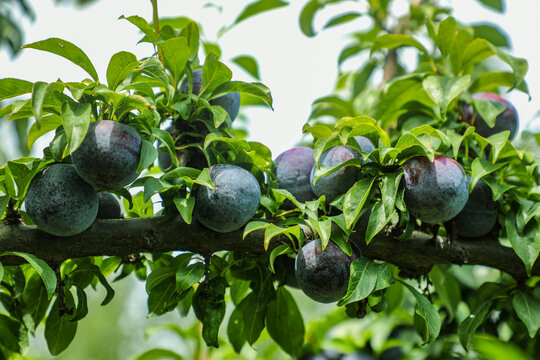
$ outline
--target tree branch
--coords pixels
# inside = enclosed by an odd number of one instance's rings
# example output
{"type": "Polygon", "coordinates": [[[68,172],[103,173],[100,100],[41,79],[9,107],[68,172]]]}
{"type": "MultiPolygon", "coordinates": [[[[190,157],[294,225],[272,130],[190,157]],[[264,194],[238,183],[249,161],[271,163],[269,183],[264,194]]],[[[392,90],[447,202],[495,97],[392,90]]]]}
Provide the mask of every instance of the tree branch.
{"type": "MultiPolygon", "coordinates": [[[[57,264],[69,258],[106,255],[124,257],[131,254],[149,252],[165,252],[177,250],[189,251],[202,254],[208,254],[223,250],[234,250],[261,253],[265,251],[263,245],[264,231],[251,232],[243,241],[242,237],[243,229],[223,234],[212,231],[195,222],[191,225],[184,223],[180,217],[164,221],[159,217],[147,218],[98,220],[86,231],[78,235],[67,237],[58,237],[42,232],[35,227],[21,224],[11,225],[0,225],[0,252],[7,251],[27,252],[35,255],[50,264],[57,264]]],[[[472,240],[458,239],[451,244],[446,243],[440,239],[436,245],[429,235],[417,232],[409,239],[404,241],[395,240],[388,230],[378,236],[367,246],[358,231],[351,234],[351,241],[361,245],[362,255],[374,260],[383,260],[396,265],[407,274],[412,276],[425,273],[435,264],[482,265],[501,270],[519,279],[526,277],[525,267],[512,249],[500,245],[494,238],[484,238],[472,240]]],[[[289,241],[285,235],[273,238],[270,248],[289,241]]],[[[4,257],[0,259],[4,265],[16,265],[20,259],[4,257]]],[[[540,266],[538,262],[533,269],[533,275],[540,275],[540,266]]]]}

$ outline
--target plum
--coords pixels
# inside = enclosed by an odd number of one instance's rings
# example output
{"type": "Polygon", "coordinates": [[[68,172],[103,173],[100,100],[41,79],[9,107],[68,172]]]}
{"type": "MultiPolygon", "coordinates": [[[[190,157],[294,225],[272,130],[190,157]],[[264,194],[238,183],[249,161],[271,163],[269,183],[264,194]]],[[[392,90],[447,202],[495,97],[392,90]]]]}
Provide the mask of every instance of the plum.
{"type": "Polygon", "coordinates": [[[289,191],[298,200],[303,202],[315,199],[315,195],[313,192],[310,181],[310,174],[314,165],[314,160],[313,149],[302,146],[298,146],[285,151],[278,156],[275,161],[276,169],[275,173],[279,187],[289,191]]]}
{"type": "MultiPolygon", "coordinates": [[[[359,174],[359,168],[354,166],[349,166],[343,167],[331,174],[319,178],[315,184],[314,183],[316,166],[314,165],[310,174],[310,183],[314,194],[318,197],[325,195],[327,202],[331,202],[338,196],[344,193],[357,181],[359,174]]],[[[322,165],[332,167],[354,158],[361,158],[360,153],[351,147],[345,146],[336,146],[324,152],[319,159],[319,164],[322,165]]]]}
{"type": "Polygon", "coordinates": [[[194,212],[196,219],[206,227],[217,232],[224,233],[235,231],[247,223],[257,211],[261,197],[260,187],[255,177],[248,171],[236,165],[224,164],[213,165],[209,168],[210,176],[215,189],[210,188],[202,185],[197,191],[194,212]]]}
{"type": "Polygon", "coordinates": [[[368,154],[375,150],[375,147],[372,142],[368,138],[361,136],[357,136],[353,138],[357,141],[358,145],[359,143],[360,148],[363,152],[368,154]]]}
{"type": "Polygon", "coordinates": [[[93,186],[80,177],[73,166],[68,164],[55,164],[38,173],[31,181],[25,200],[25,211],[39,229],[56,236],[69,236],[78,234],[89,228],[97,217],[99,199],[97,192],[93,186]]]}
{"type": "MultiPolygon", "coordinates": [[[[218,105],[222,107],[229,115],[232,122],[236,118],[239,112],[240,102],[240,94],[237,92],[231,92],[212,99],[208,102],[212,105],[218,105]]],[[[192,72],[193,80],[193,84],[192,93],[199,96],[202,86],[202,68],[198,68],[192,72]]],[[[189,83],[186,77],[180,85],[180,92],[185,94],[189,93],[189,83]]]]}
{"type": "Polygon", "coordinates": [[[474,187],[465,206],[459,214],[455,218],[456,229],[458,236],[468,238],[474,238],[481,237],[489,233],[496,223],[498,211],[496,202],[493,200],[491,188],[483,182],[479,181],[474,187]]]}
{"type": "Polygon", "coordinates": [[[519,125],[519,120],[516,108],[508,101],[497,94],[489,92],[482,92],[480,93],[476,93],[472,95],[473,99],[487,100],[488,101],[502,103],[506,107],[504,111],[496,117],[494,127],[490,127],[481,116],[477,113],[473,120],[473,112],[471,106],[466,107],[464,114],[465,120],[475,126],[475,129],[478,134],[484,137],[488,137],[497,133],[508,130],[510,133],[509,139],[512,140],[517,133],[519,125]]]}
{"type": "Polygon", "coordinates": [[[326,249],[322,250],[322,244],[320,239],[316,239],[304,245],[301,249],[296,258],[295,267],[295,273],[298,285],[305,294],[312,299],[318,302],[325,303],[329,303],[337,301],[343,297],[347,291],[350,273],[350,265],[357,256],[349,256],[342,251],[339,247],[332,242],[329,242],[326,249]]]}
{"type": "Polygon", "coordinates": [[[274,269],[279,279],[283,280],[284,284],[294,288],[298,288],[298,283],[295,276],[295,258],[292,258],[286,255],[282,255],[277,257],[274,262],[274,269]]]}
{"type": "Polygon", "coordinates": [[[87,135],[78,149],[72,153],[72,160],[75,167],[80,176],[100,189],[111,190],[119,189],[133,182],[138,176],[137,168],[140,161],[142,140],[140,135],[130,126],[110,120],[100,120],[90,124],[87,135]]]}
{"type": "Polygon", "coordinates": [[[405,188],[404,199],[407,208],[412,215],[423,222],[431,224],[436,224],[448,221],[454,217],[462,210],[466,203],[469,196],[467,177],[461,165],[454,160],[445,156],[436,155],[432,163],[427,157],[416,157],[409,160],[403,165],[404,171],[403,179],[405,188]]]}
{"type": "Polygon", "coordinates": [[[101,192],[98,194],[99,198],[99,203],[97,217],[99,219],[116,219],[122,217],[120,205],[117,199],[113,194],[105,192],[101,192]]]}

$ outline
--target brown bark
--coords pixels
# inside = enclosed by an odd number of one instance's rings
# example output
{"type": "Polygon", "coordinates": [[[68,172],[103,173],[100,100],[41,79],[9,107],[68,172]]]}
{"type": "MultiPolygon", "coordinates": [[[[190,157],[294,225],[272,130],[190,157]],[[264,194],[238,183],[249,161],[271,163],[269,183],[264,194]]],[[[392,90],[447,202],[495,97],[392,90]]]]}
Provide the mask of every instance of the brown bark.
{"type": "MultiPolygon", "coordinates": [[[[67,237],[57,237],[38,230],[33,226],[21,225],[0,225],[0,252],[7,251],[27,252],[35,255],[50,264],[58,264],[67,259],[90,256],[127,256],[131,254],[149,252],[165,252],[179,250],[207,254],[222,250],[238,250],[259,253],[264,252],[262,231],[255,231],[242,240],[243,229],[225,234],[214,232],[194,222],[190,225],[183,222],[180,217],[165,221],[158,217],[131,219],[98,220],[86,231],[78,235],[67,237]]],[[[498,269],[518,278],[526,277],[524,265],[511,248],[504,247],[491,237],[472,240],[457,239],[451,245],[440,240],[437,245],[431,240],[431,236],[421,233],[414,233],[410,239],[403,241],[394,240],[390,230],[379,235],[368,245],[362,245],[362,255],[374,260],[383,260],[396,265],[407,274],[414,275],[425,273],[435,264],[482,265],[498,269]]],[[[16,264],[20,259],[4,257],[0,259],[4,265],[16,264]]],[[[289,241],[285,236],[272,239],[271,248],[281,243],[289,241]]],[[[355,231],[350,238],[356,243],[364,244],[359,233],[355,231]]],[[[540,267],[538,263],[533,270],[533,275],[540,275],[540,267]]]]}

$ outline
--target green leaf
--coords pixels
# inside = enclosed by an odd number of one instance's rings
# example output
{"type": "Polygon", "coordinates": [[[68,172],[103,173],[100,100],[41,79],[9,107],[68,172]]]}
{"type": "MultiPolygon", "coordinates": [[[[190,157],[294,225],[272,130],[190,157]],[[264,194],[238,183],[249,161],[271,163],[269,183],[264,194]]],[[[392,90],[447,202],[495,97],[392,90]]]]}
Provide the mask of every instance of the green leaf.
{"type": "Polygon", "coordinates": [[[55,90],[61,92],[64,87],[58,83],[48,84],[44,82],[36,82],[33,87],[32,94],[31,102],[32,106],[32,111],[38,125],[39,127],[42,117],[42,112],[45,101],[50,92],[55,90]]]}
{"type": "Polygon", "coordinates": [[[376,265],[370,260],[364,257],[361,257],[353,261],[350,266],[350,275],[347,293],[338,303],[338,306],[346,305],[366,298],[374,291],[377,281],[378,270],[376,265]]]}
{"type": "Polygon", "coordinates": [[[249,18],[264,12],[279,8],[285,6],[289,5],[289,3],[285,1],[277,0],[259,0],[251,3],[243,9],[243,10],[238,16],[234,22],[235,25],[249,18]]]}
{"type": "Polygon", "coordinates": [[[371,54],[379,50],[384,49],[393,49],[399,47],[407,46],[411,46],[416,48],[422,52],[427,55],[428,53],[424,46],[411,36],[404,34],[383,34],[375,39],[372,45],[371,50],[371,54]]]}
{"type": "Polygon", "coordinates": [[[441,328],[441,320],[440,316],[435,308],[431,302],[423,295],[418,292],[415,288],[408,284],[404,282],[400,281],[414,296],[417,300],[417,304],[415,309],[415,313],[423,319],[425,323],[425,333],[419,335],[423,336],[424,343],[430,343],[434,341],[438,336],[440,332],[441,328]]]}
{"type": "Polygon", "coordinates": [[[514,82],[511,89],[509,91],[515,88],[519,88],[522,84],[525,76],[528,70],[528,64],[527,60],[521,58],[517,58],[507,54],[500,49],[490,44],[491,48],[500,59],[508,64],[512,69],[514,73],[514,82]]]}
{"type": "Polygon", "coordinates": [[[492,303],[490,299],[484,302],[473,311],[469,315],[459,326],[458,331],[459,338],[462,345],[468,351],[471,347],[473,337],[477,329],[485,320],[490,311],[492,303]]]}
{"type": "Polygon", "coordinates": [[[56,290],[57,282],[57,278],[55,273],[48,264],[44,261],[31,254],[23,252],[2,252],[0,256],[17,256],[22,258],[26,260],[32,267],[41,278],[46,288],[49,300],[53,296],[56,290]]]}
{"type": "Polygon", "coordinates": [[[73,153],[82,143],[87,133],[91,119],[91,113],[92,111],[91,104],[87,103],[79,103],[72,101],[66,101],[62,107],[62,117],[63,125],[67,139],[69,153],[73,153]]]}
{"type": "Polygon", "coordinates": [[[540,327],[540,301],[528,294],[521,291],[517,291],[514,295],[512,299],[513,306],[518,316],[526,326],[528,330],[530,338],[534,338],[540,327]]]}
{"type": "Polygon", "coordinates": [[[510,47],[509,36],[501,29],[498,26],[490,24],[480,24],[472,26],[475,38],[483,38],[487,40],[494,45],[498,47],[510,47]]]}
{"type": "Polygon", "coordinates": [[[126,18],[126,17],[122,15],[118,18],[120,19],[124,19],[130,22],[142,31],[145,35],[149,42],[156,44],[157,41],[154,29],[145,19],[139,16],[130,16],[126,18]]]}
{"type": "Polygon", "coordinates": [[[360,213],[371,192],[372,187],[375,179],[373,178],[363,178],[355,183],[347,192],[344,197],[343,204],[343,214],[345,219],[346,225],[348,229],[352,229],[357,221],[360,213]]]}
{"type": "Polygon", "coordinates": [[[190,49],[188,45],[187,39],[183,37],[176,38],[172,38],[164,42],[160,43],[160,45],[163,51],[163,57],[166,65],[171,72],[173,76],[173,83],[177,85],[183,72],[191,53],[190,49]]]}
{"type": "Polygon", "coordinates": [[[143,138],[141,149],[141,155],[140,160],[137,171],[139,173],[143,171],[146,168],[152,165],[155,161],[157,159],[158,153],[157,149],[153,145],[153,144],[143,138]]]}
{"type": "Polygon", "coordinates": [[[232,77],[232,73],[231,70],[218,60],[216,54],[210,53],[206,58],[205,62],[203,66],[202,75],[202,86],[200,91],[199,96],[209,96],[215,89],[221,85],[230,81],[232,77]]]}
{"type": "Polygon", "coordinates": [[[31,329],[35,330],[39,325],[46,314],[50,303],[46,289],[41,278],[38,273],[33,273],[28,280],[24,289],[22,296],[24,307],[24,314],[23,318],[26,325],[31,329]]]}
{"type": "MultiPolygon", "coordinates": [[[[74,338],[76,333],[78,322],[74,321],[66,314],[61,315],[60,312],[59,299],[57,299],[50,311],[45,324],[45,336],[50,354],[54,356],[58,355],[64,351],[70,344],[74,338]]],[[[65,296],[64,300],[66,308],[70,309],[74,309],[74,301],[70,291],[65,291],[65,296]]]]}
{"type": "Polygon", "coordinates": [[[505,10],[504,4],[503,0],[478,0],[480,3],[489,8],[498,12],[503,13],[505,10]]]}
{"type": "Polygon", "coordinates": [[[213,97],[217,97],[219,95],[231,92],[238,92],[242,94],[252,95],[259,98],[263,100],[272,108],[273,104],[272,96],[269,89],[264,84],[258,83],[248,83],[240,81],[230,81],[224,83],[215,89],[212,95],[213,97]]]}
{"type": "Polygon", "coordinates": [[[511,211],[505,216],[505,226],[507,235],[514,250],[518,256],[523,262],[525,265],[528,276],[531,276],[532,269],[540,253],[540,238],[538,228],[531,227],[527,228],[521,234],[518,230],[515,212],[511,211]]]}
{"type": "Polygon", "coordinates": [[[230,342],[234,349],[236,353],[240,353],[243,346],[246,341],[244,334],[244,323],[242,315],[241,309],[238,305],[233,311],[230,316],[227,328],[227,334],[230,342]]]}
{"type": "Polygon", "coordinates": [[[24,94],[31,93],[33,88],[33,83],[23,80],[12,78],[4,78],[0,80],[0,100],[8,99],[9,98],[19,96],[24,94]]]}
{"type": "Polygon", "coordinates": [[[533,358],[522,349],[516,345],[510,342],[503,341],[491,335],[485,334],[479,334],[474,336],[473,343],[473,350],[485,359],[494,360],[505,360],[509,359],[516,360],[533,360],[533,358]]]}
{"type": "Polygon", "coordinates": [[[258,293],[252,292],[239,304],[242,312],[242,318],[244,322],[244,335],[249,344],[252,345],[256,342],[265,326],[265,317],[267,309],[266,305],[259,301],[257,294],[258,293]]]}
{"type": "Polygon", "coordinates": [[[13,318],[0,313],[0,338],[2,342],[2,346],[8,350],[12,351],[16,353],[21,353],[22,349],[21,344],[27,341],[26,336],[26,332],[23,327],[23,324],[13,318]]]}
{"type": "Polygon", "coordinates": [[[324,219],[320,220],[310,217],[309,220],[310,224],[314,227],[320,238],[323,251],[326,248],[330,240],[332,226],[332,222],[331,219],[324,219]]]}
{"type": "Polygon", "coordinates": [[[146,202],[149,201],[152,196],[165,190],[173,186],[167,182],[164,181],[156,178],[151,177],[145,182],[144,187],[144,195],[143,199],[145,203],[146,202]]]}
{"type": "Polygon", "coordinates": [[[159,267],[154,270],[148,275],[145,286],[146,291],[149,295],[155,287],[165,282],[175,278],[176,272],[174,268],[170,267],[159,267]]]}
{"type": "Polygon", "coordinates": [[[305,36],[312,37],[315,35],[315,31],[313,29],[313,23],[316,13],[327,5],[333,3],[339,2],[341,0],[310,0],[302,9],[300,16],[300,27],[305,36]]]}
{"type": "Polygon", "coordinates": [[[174,141],[171,135],[168,131],[157,128],[152,128],[152,134],[163,144],[165,144],[173,162],[175,169],[178,165],[178,160],[176,156],[176,151],[174,141]]]}
{"type": "Polygon", "coordinates": [[[77,305],[75,311],[74,310],[72,321],[78,321],[84,318],[88,313],[88,309],[87,298],[86,294],[84,290],[77,286],[75,286],[76,290],[77,298],[77,305]]]}
{"type": "Polygon", "coordinates": [[[224,278],[219,277],[208,280],[208,283],[198,287],[193,298],[193,307],[197,318],[201,321],[203,326],[202,333],[203,339],[208,346],[219,347],[218,334],[220,325],[223,320],[225,313],[225,304],[224,297],[227,285],[227,283],[224,278]]]}
{"type": "Polygon", "coordinates": [[[441,265],[437,265],[432,268],[429,274],[430,279],[435,288],[437,296],[441,299],[444,305],[448,311],[450,316],[450,320],[454,318],[458,305],[461,300],[461,291],[458,283],[450,271],[441,265]]]}
{"type": "Polygon", "coordinates": [[[471,191],[479,180],[485,176],[501,168],[507,164],[506,162],[494,164],[482,158],[476,158],[473,162],[471,166],[471,178],[469,187],[471,191]]]}
{"type": "Polygon", "coordinates": [[[386,226],[391,219],[396,210],[392,209],[386,209],[384,203],[379,201],[372,207],[372,211],[371,213],[366,231],[366,237],[365,235],[366,244],[369,244],[374,237],[386,226]],[[389,215],[388,214],[389,212],[393,212],[389,215]]]}
{"type": "Polygon", "coordinates": [[[185,267],[179,268],[176,274],[176,289],[178,293],[181,293],[199,282],[204,275],[205,267],[204,263],[200,262],[196,262],[198,263],[191,264],[185,267]]]}
{"type": "Polygon", "coordinates": [[[258,230],[265,229],[270,226],[271,223],[267,222],[259,221],[250,221],[244,228],[243,236],[242,239],[245,239],[248,234],[254,231],[258,230]]]}
{"type": "Polygon", "coordinates": [[[491,128],[495,126],[495,121],[497,116],[502,113],[506,109],[506,105],[504,103],[497,101],[492,101],[472,98],[472,102],[475,109],[486,123],[491,128]]]}
{"type": "Polygon", "coordinates": [[[279,287],[276,291],[276,299],[269,303],[266,315],[266,325],[268,332],[274,341],[286,352],[292,356],[298,356],[301,351],[304,340],[305,329],[301,313],[292,295],[283,287],[279,287]]]}
{"type": "Polygon", "coordinates": [[[254,78],[257,80],[260,80],[260,76],[259,71],[258,64],[255,58],[251,56],[247,55],[240,55],[232,59],[233,62],[243,69],[254,78]]]}
{"type": "Polygon", "coordinates": [[[195,203],[195,198],[193,197],[186,198],[180,197],[174,197],[173,201],[182,218],[187,224],[191,224],[192,220],[192,216],[195,203]]]}
{"type": "Polygon", "coordinates": [[[195,21],[191,21],[181,30],[180,36],[185,38],[187,41],[188,48],[190,52],[189,57],[190,60],[193,60],[197,58],[199,52],[200,38],[199,27],[195,21]]]}
{"type": "Polygon", "coordinates": [[[431,98],[439,107],[440,114],[445,117],[449,106],[462,92],[466,90],[471,80],[469,74],[464,76],[458,77],[430,76],[423,81],[423,87],[431,98]]]}
{"type": "Polygon", "coordinates": [[[110,60],[108,65],[107,70],[106,76],[109,89],[115,91],[122,81],[134,71],[134,70],[139,64],[135,55],[129,52],[122,51],[113,55],[110,60]]]}
{"type": "Polygon", "coordinates": [[[329,19],[327,23],[325,24],[323,28],[328,28],[340,25],[349,22],[353,21],[362,16],[362,14],[358,12],[356,12],[350,11],[352,12],[347,12],[336,16],[329,19]]]}
{"type": "Polygon", "coordinates": [[[93,65],[86,54],[78,47],[70,42],[57,38],[51,38],[25,45],[21,48],[31,48],[48,52],[61,56],[79,66],[83,69],[96,81],[98,81],[98,75],[93,65]]]}
{"type": "Polygon", "coordinates": [[[40,123],[35,122],[30,128],[28,135],[27,143],[28,145],[28,149],[31,150],[33,145],[38,138],[62,125],[62,118],[57,115],[51,115],[49,116],[43,117],[40,123]]]}
{"type": "Polygon", "coordinates": [[[171,350],[159,348],[155,348],[146,351],[131,360],[161,360],[166,359],[181,360],[185,360],[182,356],[171,350]]]}
{"type": "Polygon", "coordinates": [[[264,240],[264,244],[265,250],[268,250],[270,243],[271,239],[277,235],[284,234],[290,237],[290,234],[292,234],[299,239],[301,231],[300,226],[297,225],[292,227],[280,227],[271,223],[265,228],[264,240]]]}

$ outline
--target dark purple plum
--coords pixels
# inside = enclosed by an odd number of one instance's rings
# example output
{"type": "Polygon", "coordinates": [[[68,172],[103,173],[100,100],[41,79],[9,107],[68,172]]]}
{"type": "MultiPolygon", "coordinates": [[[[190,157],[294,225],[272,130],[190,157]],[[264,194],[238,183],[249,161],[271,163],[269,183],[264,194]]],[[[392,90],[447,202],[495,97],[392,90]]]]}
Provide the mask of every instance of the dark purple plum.
{"type": "Polygon", "coordinates": [[[69,236],[78,234],[89,228],[96,218],[98,210],[98,194],[94,187],[79,176],[74,167],[68,164],[55,164],[38,173],[31,182],[25,200],[25,209],[28,215],[39,229],[48,233],[58,236],[69,236]]]}
{"type": "Polygon", "coordinates": [[[279,187],[288,191],[295,196],[296,199],[303,202],[315,199],[315,195],[313,192],[310,181],[310,174],[314,165],[314,160],[313,149],[308,147],[298,146],[285,151],[278,156],[275,161],[276,169],[276,176],[279,187]]]}
{"type": "Polygon", "coordinates": [[[116,219],[122,217],[120,205],[118,200],[113,194],[105,192],[101,192],[98,194],[99,198],[99,203],[97,217],[99,219],[116,219]]]}
{"type": "Polygon", "coordinates": [[[119,189],[133,182],[138,176],[137,169],[140,161],[142,140],[139,134],[130,126],[110,120],[100,120],[90,124],[87,135],[78,149],[72,153],[72,160],[75,167],[80,176],[100,189],[111,190],[119,189]]]}
{"type": "Polygon", "coordinates": [[[490,187],[483,182],[479,181],[474,187],[465,206],[459,214],[455,217],[456,231],[458,236],[468,238],[474,238],[481,237],[489,233],[493,228],[496,223],[498,211],[496,202],[493,199],[493,195],[490,187]]]}
{"type": "Polygon", "coordinates": [[[474,117],[474,122],[473,119],[473,113],[472,108],[470,105],[465,109],[464,114],[465,120],[475,126],[475,129],[478,134],[484,137],[488,137],[497,133],[504,131],[510,131],[509,139],[512,140],[517,133],[519,125],[519,120],[516,108],[507,100],[495,93],[489,92],[482,92],[471,95],[473,99],[487,100],[488,101],[501,103],[505,105],[505,110],[496,117],[494,127],[490,127],[478,113],[474,117]]]}
{"type": "Polygon", "coordinates": [[[295,276],[295,258],[292,258],[286,255],[282,255],[277,257],[274,262],[274,269],[278,278],[284,282],[287,285],[294,288],[298,288],[298,283],[295,276]]]}
{"type": "MultiPolygon", "coordinates": [[[[310,183],[314,194],[318,197],[325,195],[327,202],[331,202],[338,196],[344,193],[357,181],[359,174],[359,168],[354,166],[349,166],[343,167],[331,174],[319,178],[315,184],[314,183],[316,166],[314,165],[310,174],[310,183]]],[[[324,152],[319,159],[319,164],[330,167],[336,166],[346,161],[356,158],[361,158],[360,153],[351,147],[345,146],[336,146],[324,152]]]]}
{"type": "Polygon", "coordinates": [[[227,164],[212,165],[209,169],[210,177],[215,188],[215,190],[202,185],[197,192],[194,213],[197,220],[208,228],[217,232],[224,233],[234,231],[242,227],[253,217],[257,210],[260,202],[261,196],[260,187],[255,177],[248,171],[238,166],[227,164]]]}
{"type": "MultiPolygon", "coordinates": [[[[236,118],[239,112],[240,102],[240,94],[237,92],[230,92],[210,100],[209,103],[212,105],[218,105],[222,107],[229,115],[232,122],[236,118]]],[[[193,78],[193,86],[192,93],[199,96],[202,86],[202,68],[198,68],[192,72],[193,78]]],[[[180,92],[185,94],[189,93],[189,82],[186,77],[181,84],[180,88],[180,92]]]]}
{"type": "Polygon", "coordinates": [[[375,147],[372,142],[368,138],[361,136],[357,136],[353,138],[357,141],[358,145],[359,143],[360,148],[363,152],[368,154],[375,150],[375,147]]]}
{"type": "Polygon", "coordinates": [[[418,157],[410,159],[403,165],[404,173],[403,179],[405,187],[404,198],[407,208],[412,215],[425,223],[434,224],[445,222],[453,218],[462,210],[466,203],[469,196],[467,177],[461,165],[454,160],[444,156],[436,155],[432,164],[427,157],[418,157]]]}
{"type": "Polygon", "coordinates": [[[295,273],[298,284],[301,290],[310,298],[318,302],[325,303],[329,303],[337,301],[343,297],[347,291],[350,273],[350,264],[356,257],[354,256],[350,257],[343,252],[339,247],[332,242],[329,242],[325,250],[322,249],[322,244],[320,239],[316,239],[304,245],[301,249],[296,258],[295,267],[295,273]]]}

